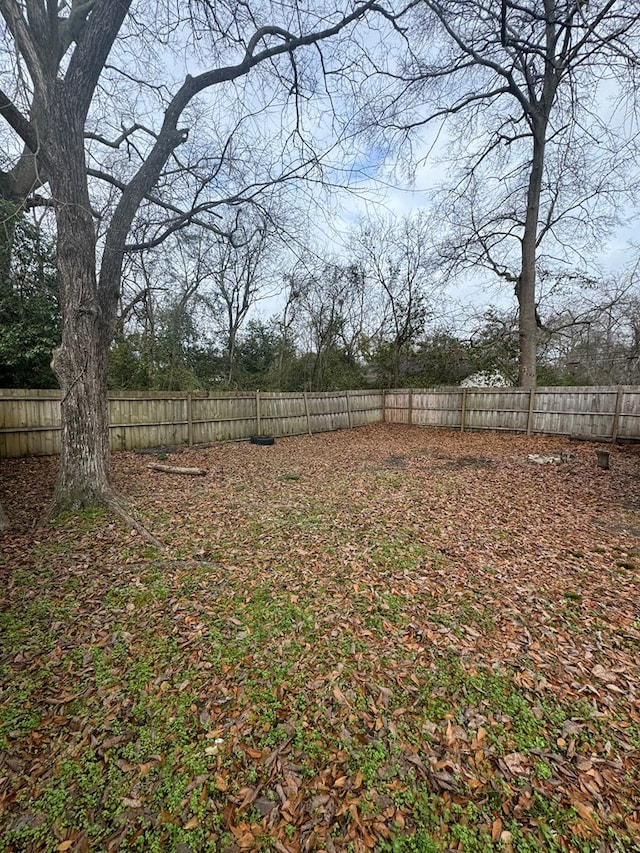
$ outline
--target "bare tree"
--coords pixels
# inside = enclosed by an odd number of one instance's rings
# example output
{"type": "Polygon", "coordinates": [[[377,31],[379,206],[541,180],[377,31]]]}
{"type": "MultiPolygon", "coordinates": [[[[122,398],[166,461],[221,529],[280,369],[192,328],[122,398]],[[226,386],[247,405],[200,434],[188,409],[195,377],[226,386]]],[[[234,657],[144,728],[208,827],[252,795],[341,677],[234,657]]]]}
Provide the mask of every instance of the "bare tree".
{"type": "Polygon", "coordinates": [[[411,8],[411,26],[406,29],[411,56],[402,69],[401,97],[389,102],[379,120],[407,133],[430,122],[454,117],[455,126],[449,149],[467,163],[447,204],[453,204],[459,227],[457,251],[468,262],[480,262],[514,286],[519,308],[519,383],[527,388],[536,384],[536,264],[544,240],[554,239],[554,251],[564,257],[575,236],[568,223],[579,222],[585,229],[596,211],[602,211],[620,155],[611,128],[633,135],[636,121],[629,112],[611,115],[606,96],[613,90],[634,96],[633,75],[637,67],[640,16],[634,5],[620,0],[505,0],[501,3],[472,0],[421,0],[411,8]],[[513,264],[514,244],[518,260],[513,264]]]}
{"type": "Polygon", "coordinates": [[[574,384],[637,384],[640,380],[640,294],[636,269],[611,280],[587,282],[572,300],[562,300],[550,314],[547,326],[548,330],[545,352],[546,360],[574,384]]]}
{"type": "Polygon", "coordinates": [[[285,358],[294,351],[293,340],[294,335],[292,331],[296,316],[297,302],[301,294],[301,289],[295,272],[284,275],[285,284],[284,291],[284,303],[280,317],[274,318],[278,331],[278,346],[276,375],[278,388],[283,389],[285,384],[285,358]]]}
{"type": "Polygon", "coordinates": [[[200,300],[223,340],[227,363],[227,383],[232,384],[234,376],[235,357],[238,334],[250,311],[260,299],[274,294],[281,287],[276,268],[277,224],[274,217],[255,212],[244,216],[236,226],[230,240],[207,241],[202,262],[206,274],[200,294],[200,300]]]}
{"type": "MultiPolygon", "coordinates": [[[[284,97],[276,104],[282,123],[293,117],[292,136],[301,138],[300,95],[311,74],[310,63],[324,41],[334,38],[377,7],[373,0],[351,5],[347,12],[320,4],[311,11],[295,3],[213,4],[203,0],[166,9],[176,16],[162,31],[143,18],[144,7],[132,12],[132,0],[76,0],[59,6],[49,0],[0,0],[0,14],[4,20],[0,113],[12,135],[4,150],[17,152],[15,163],[1,175],[0,189],[6,196],[36,204],[33,194],[46,187],[46,201],[54,207],[57,232],[57,271],[62,311],[62,342],[52,362],[62,390],[62,449],[54,502],[57,508],[117,503],[110,478],[106,372],[108,351],[116,326],[123,265],[136,215],[142,211],[150,222],[152,209],[163,211],[162,221],[154,220],[158,233],[148,248],[187,222],[200,221],[216,230],[216,220],[207,214],[221,204],[224,193],[215,183],[223,163],[234,163],[234,150],[242,146],[242,134],[228,134],[208,155],[182,163],[179,149],[196,154],[189,146],[189,126],[198,110],[216,110],[219,118],[234,101],[234,87],[258,68],[264,69],[263,90],[275,92],[274,83],[284,84],[284,97]],[[199,39],[206,44],[207,63],[174,84],[166,56],[170,35],[190,29],[194,52],[199,39]],[[199,188],[208,187],[216,198],[195,195],[186,210],[163,197],[163,189],[180,181],[187,171],[199,178],[199,188]],[[125,100],[118,135],[111,139],[103,130],[109,124],[106,102],[113,106],[131,87],[138,94],[125,100]],[[88,173],[110,188],[100,208],[102,219],[97,230],[88,173]],[[222,97],[208,105],[198,96],[218,90],[222,97]],[[302,66],[296,61],[297,52],[313,46],[302,66]],[[157,80],[160,68],[168,69],[169,79],[157,80]],[[113,150],[113,161],[102,154],[113,150]],[[167,209],[174,215],[167,223],[167,209]]],[[[336,58],[321,55],[317,75],[342,69],[336,58]]],[[[254,187],[226,202],[239,203],[260,188],[254,187]]],[[[265,184],[283,176],[274,173],[265,177],[265,184]]]]}
{"type": "Polygon", "coordinates": [[[311,390],[325,389],[331,382],[330,371],[338,367],[335,361],[340,360],[344,368],[355,362],[358,354],[357,345],[361,327],[353,325],[354,309],[362,295],[362,279],[355,268],[331,261],[298,269],[292,277],[289,287],[290,292],[286,310],[291,312],[288,327],[294,326],[298,343],[307,360],[304,381],[305,388],[311,390]]]}
{"type": "Polygon", "coordinates": [[[436,275],[436,262],[434,244],[434,224],[424,212],[398,219],[378,217],[365,222],[355,236],[352,249],[364,275],[370,308],[377,317],[377,327],[370,331],[370,339],[385,367],[386,380],[396,387],[399,383],[412,348],[424,332],[428,321],[438,314],[436,303],[442,311],[442,286],[436,275]]]}
{"type": "MultiPolygon", "coordinates": [[[[224,369],[226,384],[234,383],[236,346],[239,334],[250,312],[261,301],[282,291],[282,259],[287,255],[284,243],[283,220],[275,211],[276,203],[272,197],[268,203],[244,205],[224,223],[224,235],[214,235],[206,230],[193,227],[169,237],[149,255],[148,251],[132,253],[127,260],[123,276],[116,342],[125,357],[139,346],[139,363],[148,362],[150,387],[178,388],[197,380],[185,370],[190,342],[210,364],[209,381],[221,382],[224,369]],[[207,342],[209,355],[198,345],[207,342]],[[174,376],[181,384],[167,385],[174,376]],[[180,330],[184,331],[184,340],[180,339],[180,330]]],[[[279,185],[273,191],[277,198],[279,185]]],[[[113,362],[119,364],[116,352],[113,362]]]]}

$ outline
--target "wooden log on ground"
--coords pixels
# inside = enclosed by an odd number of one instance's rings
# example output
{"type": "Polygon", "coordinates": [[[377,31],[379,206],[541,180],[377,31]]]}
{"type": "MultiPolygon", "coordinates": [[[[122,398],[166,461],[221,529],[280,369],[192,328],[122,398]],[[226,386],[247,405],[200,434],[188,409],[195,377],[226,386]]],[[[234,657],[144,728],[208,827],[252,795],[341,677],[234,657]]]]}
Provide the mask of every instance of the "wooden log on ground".
{"type": "Polygon", "coordinates": [[[207,471],[203,469],[190,467],[181,467],[159,464],[161,463],[148,463],[147,468],[165,473],[194,476],[203,476],[207,474],[207,471]]]}

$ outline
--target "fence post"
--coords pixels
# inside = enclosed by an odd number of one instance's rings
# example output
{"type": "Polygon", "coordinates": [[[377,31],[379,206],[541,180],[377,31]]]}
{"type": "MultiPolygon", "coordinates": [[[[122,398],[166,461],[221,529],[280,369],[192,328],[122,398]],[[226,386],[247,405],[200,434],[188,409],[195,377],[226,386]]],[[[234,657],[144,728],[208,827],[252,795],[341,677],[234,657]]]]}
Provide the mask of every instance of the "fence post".
{"type": "Polygon", "coordinates": [[[345,396],[346,400],[348,419],[348,425],[349,429],[353,429],[353,420],[351,407],[350,402],[350,393],[347,389],[345,396]]]}
{"type": "Polygon", "coordinates": [[[385,423],[386,421],[386,391],[384,388],[382,391],[382,422],[385,423]]]}
{"type": "Polygon", "coordinates": [[[190,448],[193,444],[193,422],[192,399],[192,393],[188,391],[186,400],[187,414],[187,420],[188,442],[190,448]]]}
{"type": "Polygon", "coordinates": [[[261,434],[261,413],[260,396],[260,392],[258,389],[256,392],[256,414],[257,434],[261,434]]]}
{"type": "Polygon", "coordinates": [[[460,428],[461,432],[464,432],[465,428],[466,413],[467,405],[467,388],[462,389],[461,412],[461,419],[460,428]]]}
{"type": "Polygon", "coordinates": [[[408,406],[408,425],[413,425],[413,389],[411,388],[409,389],[408,406]]]}
{"type": "Polygon", "coordinates": [[[615,410],[614,412],[612,428],[612,442],[614,445],[617,443],[620,417],[622,409],[623,390],[619,385],[616,394],[615,410]]]}
{"type": "Polygon", "coordinates": [[[529,400],[527,420],[527,427],[526,431],[527,435],[531,435],[533,431],[533,423],[535,404],[535,396],[536,392],[534,388],[531,388],[529,392],[529,400]]]}
{"type": "Polygon", "coordinates": [[[312,432],[310,416],[308,398],[308,394],[305,390],[303,393],[305,413],[306,417],[308,434],[312,436],[312,432]]]}

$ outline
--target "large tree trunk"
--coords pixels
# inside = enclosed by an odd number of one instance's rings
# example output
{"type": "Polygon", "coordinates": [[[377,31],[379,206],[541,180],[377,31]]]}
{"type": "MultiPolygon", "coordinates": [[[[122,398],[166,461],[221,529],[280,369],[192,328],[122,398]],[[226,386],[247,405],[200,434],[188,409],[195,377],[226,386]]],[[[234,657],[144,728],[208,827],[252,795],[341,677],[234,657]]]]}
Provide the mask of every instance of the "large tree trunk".
{"type": "Polygon", "coordinates": [[[56,206],[57,238],[57,270],[63,317],[61,346],[55,351],[52,366],[59,381],[62,395],[61,407],[62,427],[60,464],[54,499],[54,511],[109,504],[113,498],[110,474],[106,364],[109,341],[106,321],[98,297],[96,273],[96,236],[89,202],[83,145],[82,118],[76,115],[72,106],[65,108],[64,97],[60,97],[52,126],[54,131],[51,148],[55,165],[52,170],[51,187],[56,206]]]}
{"type": "Polygon", "coordinates": [[[113,498],[110,474],[110,459],[105,354],[100,335],[92,317],[78,317],[77,325],[66,324],[61,345],[54,355],[53,367],[59,380],[62,393],[61,409],[62,427],[60,463],[54,498],[55,511],[108,504],[113,498]]]}
{"type": "Polygon", "coordinates": [[[537,352],[538,320],[536,308],[536,263],[541,196],[543,182],[547,129],[562,69],[558,67],[556,55],[557,41],[557,0],[544,0],[545,20],[545,60],[543,84],[539,99],[531,105],[528,114],[532,132],[533,145],[531,165],[529,176],[524,232],[522,240],[522,267],[517,289],[519,308],[519,340],[520,344],[519,383],[522,387],[532,389],[537,385],[537,352]]]}
{"type": "Polygon", "coordinates": [[[543,121],[533,128],[533,151],[528,186],[526,215],[521,250],[521,271],[516,289],[519,308],[519,386],[531,389],[536,387],[537,379],[537,337],[536,296],[536,263],[539,211],[543,176],[546,126],[543,121]]]}

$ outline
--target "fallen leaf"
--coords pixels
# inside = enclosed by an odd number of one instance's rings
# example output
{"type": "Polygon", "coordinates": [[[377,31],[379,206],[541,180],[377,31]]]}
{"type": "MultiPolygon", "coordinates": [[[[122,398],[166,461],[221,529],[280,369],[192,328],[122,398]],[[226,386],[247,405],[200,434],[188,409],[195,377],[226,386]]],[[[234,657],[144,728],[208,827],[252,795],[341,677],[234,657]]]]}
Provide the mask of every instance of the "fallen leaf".
{"type": "Polygon", "coordinates": [[[220,774],[216,773],[214,777],[216,787],[219,791],[223,792],[228,791],[229,785],[226,779],[220,774]]]}
{"type": "Polygon", "coordinates": [[[503,829],[503,824],[501,818],[496,818],[493,822],[492,826],[491,835],[491,840],[495,843],[500,839],[503,829]]]}
{"type": "Polygon", "coordinates": [[[597,664],[592,668],[591,673],[594,677],[600,680],[607,682],[615,682],[616,678],[616,674],[612,671],[607,669],[601,665],[597,664]]]}

